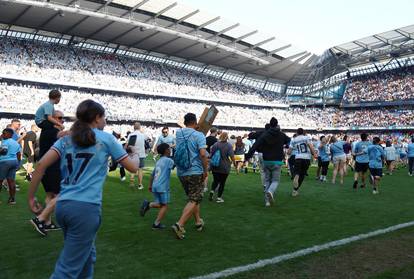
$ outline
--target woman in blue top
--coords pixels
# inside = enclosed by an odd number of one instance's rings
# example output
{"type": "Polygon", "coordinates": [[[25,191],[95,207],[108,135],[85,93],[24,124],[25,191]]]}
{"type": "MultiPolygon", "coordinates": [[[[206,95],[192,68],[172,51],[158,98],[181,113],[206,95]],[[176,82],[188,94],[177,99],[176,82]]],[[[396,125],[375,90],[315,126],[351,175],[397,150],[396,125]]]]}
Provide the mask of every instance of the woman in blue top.
{"type": "Polygon", "coordinates": [[[33,212],[38,213],[39,207],[35,200],[35,194],[45,169],[60,158],[60,165],[62,177],[61,189],[56,206],[56,218],[64,233],[64,246],[56,265],[51,278],[93,278],[93,268],[96,258],[94,241],[101,222],[102,187],[106,178],[108,169],[107,164],[109,155],[114,160],[121,163],[125,168],[132,172],[137,172],[137,167],[129,159],[126,152],[113,136],[102,131],[106,124],[104,108],[99,104],[91,100],[85,100],[79,104],[76,113],[77,119],[71,129],[71,134],[60,139],[53,146],[42,158],[38,164],[30,185],[28,197],[29,206],[33,212]]]}
{"type": "Polygon", "coordinates": [[[321,182],[325,182],[328,171],[330,160],[330,152],[329,145],[328,143],[330,139],[325,137],[326,136],[321,136],[320,139],[320,144],[318,148],[319,151],[319,155],[321,163],[321,175],[318,177],[321,182]]]}

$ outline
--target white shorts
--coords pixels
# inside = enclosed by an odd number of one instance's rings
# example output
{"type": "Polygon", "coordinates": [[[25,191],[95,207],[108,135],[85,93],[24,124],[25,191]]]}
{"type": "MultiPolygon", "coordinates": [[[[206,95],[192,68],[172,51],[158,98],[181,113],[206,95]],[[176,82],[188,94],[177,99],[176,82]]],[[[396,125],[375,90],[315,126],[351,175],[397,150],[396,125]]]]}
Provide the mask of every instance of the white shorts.
{"type": "Polygon", "coordinates": [[[138,169],[140,165],[140,158],[138,154],[139,153],[130,153],[129,156],[130,160],[135,164],[138,169]]]}
{"type": "Polygon", "coordinates": [[[342,155],[341,155],[333,157],[333,162],[335,165],[341,163],[339,162],[344,162],[345,164],[346,160],[346,155],[344,154],[342,155]]]}

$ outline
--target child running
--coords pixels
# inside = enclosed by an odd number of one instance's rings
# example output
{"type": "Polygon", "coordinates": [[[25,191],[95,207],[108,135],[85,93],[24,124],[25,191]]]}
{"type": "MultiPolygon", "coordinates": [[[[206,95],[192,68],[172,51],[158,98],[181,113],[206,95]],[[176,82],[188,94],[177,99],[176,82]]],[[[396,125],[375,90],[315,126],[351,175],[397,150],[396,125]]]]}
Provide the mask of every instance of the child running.
{"type": "Polygon", "coordinates": [[[51,278],[93,278],[94,265],[96,261],[95,238],[101,222],[102,189],[108,172],[107,162],[110,155],[116,161],[121,163],[129,172],[136,172],[137,168],[125,151],[112,135],[102,131],[106,124],[104,108],[99,104],[91,100],[85,100],[78,105],[76,113],[76,120],[71,129],[70,135],[60,138],[42,158],[38,164],[31,181],[28,196],[29,208],[35,213],[39,210],[34,197],[45,170],[61,157],[61,162],[60,166],[62,178],[61,189],[56,205],[56,218],[63,231],[64,237],[64,245],[51,278]]]}
{"type": "Polygon", "coordinates": [[[380,138],[378,137],[374,137],[373,140],[373,144],[368,147],[369,165],[371,175],[370,177],[370,181],[373,186],[373,194],[378,194],[379,192],[379,188],[378,190],[380,180],[383,175],[382,171],[383,169],[384,151],[381,145],[380,144],[380,138]]]}
{"type": "Polygon", "coordinates": [[[146,212],[151,208],[159,208],[158,216],[152,226],[152,229],[156,230],[159,229],[164,229],[165,225],[161,224],[162,219],[164,218],[167,211],[167,205],[170,199],[170,177],[171,171],[174,167],[174,161],[170,158],[171,154],[171,150],[170,145],[166,143],[163,143],[157,146],[157,152],[161,157],[156,163],[155,167],[150,178],[149,186],[149,190],[153,193],[154,198],[154,202],[150,202],[146,200],[143,201],[140,212],[141,216],[144,217],[146,212]]]}

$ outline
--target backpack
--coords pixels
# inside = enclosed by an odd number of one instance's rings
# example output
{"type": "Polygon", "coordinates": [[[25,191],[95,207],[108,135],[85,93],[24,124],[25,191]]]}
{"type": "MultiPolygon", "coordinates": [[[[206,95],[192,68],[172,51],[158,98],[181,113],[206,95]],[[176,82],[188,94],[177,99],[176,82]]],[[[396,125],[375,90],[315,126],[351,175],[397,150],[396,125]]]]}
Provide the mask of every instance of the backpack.
{"type": "Polygon", "coordinates": [[[210,165],[213,167],[219,167],[220,165],[221,157],[221,153],[220,149],[217,149],[214,153],[210,160],[210,165]]]}
{"type": "Polygon", "coordinates": [[[176,148],[174,156],[174,162],[177,167],[181,169],[188,170],[191,166],[191,162],[190,151],[188,145],[188,140],[194,132],[194,130],[186,139],[183,132],[181,128],[180,130],[184,139],[184,143],[181,144],[176,146],[176,148]]]}

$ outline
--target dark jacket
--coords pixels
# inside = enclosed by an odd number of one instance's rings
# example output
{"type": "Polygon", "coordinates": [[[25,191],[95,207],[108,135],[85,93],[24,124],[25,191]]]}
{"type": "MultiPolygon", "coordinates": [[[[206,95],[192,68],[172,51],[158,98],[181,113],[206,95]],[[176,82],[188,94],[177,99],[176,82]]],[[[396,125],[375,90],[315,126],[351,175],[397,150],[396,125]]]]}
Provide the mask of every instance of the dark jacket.
{"type": "Polygon", "coordinates": [[[263,160],[268,161],[283,161],[284,157],[284,153],[283,151],[284,145],[289,143],[290,139],[287,135],[280,131],[280,128],[271,128],[265,131],[256,141],[246,156],[246,160],[250,159],[253,155],[255,151],[259,152],[263,154],[263,160]]]}

